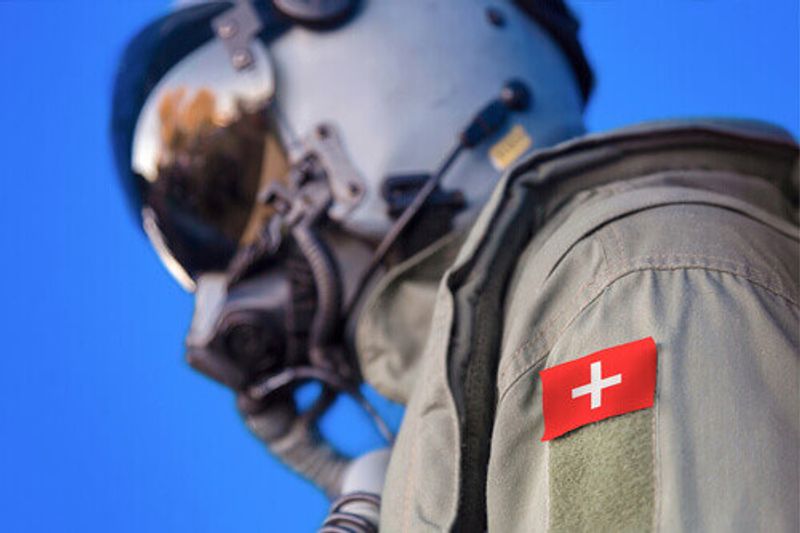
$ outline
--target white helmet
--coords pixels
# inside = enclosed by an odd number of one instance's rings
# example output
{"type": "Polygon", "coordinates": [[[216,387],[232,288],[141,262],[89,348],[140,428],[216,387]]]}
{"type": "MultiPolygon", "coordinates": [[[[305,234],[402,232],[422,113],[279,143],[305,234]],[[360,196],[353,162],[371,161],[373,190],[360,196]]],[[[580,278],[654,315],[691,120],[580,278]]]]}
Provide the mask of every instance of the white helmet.
{"type": "Polygon", "coordinates": [[[342,333],[370,277],[405,240],[401,258],[473,219],[506,169],[528,152],[583,133],[582,113],[593,79],[576,37],[577,25],[561,0],[361,0],[262,0],[206,3],[184,7],[150,24],[133,39],[122,57],[114,89],[112,135],[118,171],[138,218],[163,262],[186,289],[197,290],[195,317],[186,342],[190,364],[259,403],[297,381],[318,379],[331,388],[357,394],[358,370],[342,333]]]}
{"type": "Polygon", "coordinates": [[[575,38],[576,25],[560,0],[440,2],[436,0],[290,1],[208,3],[183,8],[151,24],[132,40],[121,63],[115,88],[113,131],[118,168],[132,202],[148,234],[170,271],[189,289],[200,273],[223,269],[240,243],[253,239],[258,189],[278,174],[282,156],[300,158],[316,145],[319,130],[332,135],[323,151],[336,198],[330,212],[344,229],[369,240],[381,239],[393,222],[384,196],[388,177],[428,174],[440,164],[466,123],[512,79],[522,81],[531,94],[531,105],[460,159],[442,180],[443,188],[460,191],[466,204],[455,224],[464,225],[484,202],[503,170],[526,152],[582,133],[582,109],[591,84],[591,75],[575,38]],[[248,168],[237,169],[239,186],[232,186],[220,175],[205,179],[201,186],[186,178],[175,191],[174,167],[170,192],[162,175],[167,159],[175,156],[176,147],[168,145],[216,125],[233,125],[238,104],[245,103],[251,112],[267,105],[270,123],[285,154],[273,154],[271,174],[262,167],[258,146],[227,146],[230,158],[249,158],[248,168]],[[159,196],[190,194],[197,205],[185,207],[190,213],[171,218],[159,196]],[[246,57],[246,69],[233,66],[246,57]],[[513,132],[504,145],[497,142],[513,132]]]}

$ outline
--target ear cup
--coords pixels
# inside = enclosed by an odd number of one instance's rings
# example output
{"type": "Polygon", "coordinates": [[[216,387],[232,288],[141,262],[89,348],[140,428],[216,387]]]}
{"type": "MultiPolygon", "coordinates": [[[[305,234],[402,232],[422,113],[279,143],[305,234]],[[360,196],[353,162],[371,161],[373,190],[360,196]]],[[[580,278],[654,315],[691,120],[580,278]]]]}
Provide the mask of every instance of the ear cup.
{"type": "Polygon", "coordinates": [[[338,24],[352,14],[357,4],[357,0],[273,0],[274,7],[283,14],[299,23],[314,26],[326,26],[338,24]]]}

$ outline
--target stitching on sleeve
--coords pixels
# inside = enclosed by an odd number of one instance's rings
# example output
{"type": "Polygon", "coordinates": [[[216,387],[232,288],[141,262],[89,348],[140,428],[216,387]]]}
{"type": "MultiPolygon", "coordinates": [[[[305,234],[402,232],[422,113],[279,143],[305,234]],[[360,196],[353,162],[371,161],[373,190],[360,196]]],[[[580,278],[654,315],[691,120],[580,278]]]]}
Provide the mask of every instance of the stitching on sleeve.
{"type": "Polygon", "coordinates": [[[659,267],[668,267],[670,262],[676,260],[679,264],[683,261],[683,266],[690,266],[707,267],[712,270],[716,267],[708,263],[713,262],[734,267],[735,273],[743,275],[752,281],[757,281],[773,292],[797,304],[796,299],[791,297],[780,276],[769,265],[763,265],[770,275],[763,274],[759,267],[755,267],[751,264],[725,257],[703,254],[682,253],[677,252],[666,254],[655,254],[637,257],[625,263],[624,267],[631,269],[639,268],[652,263],[661,263],[652,266],[659,267]],[[686,264],[690,261],[695,261],[692,265],[686,264]]]}
{"type": "MultiPolygon", "coordinates": [[[[726,274],[745,280],[756,286],[785,301],[800,312],[800,307],[797,301],[791,297],[745,274],[728,269],[693,265],[673,265],[663,266],[643,265],[621,272],[612,279],[605,280],[601,288],[582,301],[577,310],[559,329],[557,336],[561,336],[580,314],[613,284],[632,274],[648,271],[654,271],[701,270],[726,274]]],[[[547,344],[537,351],[531,362],[519,369],[516,376],[505,386],[500,391],[497,403],[498,409],[508,393],[526,374],[539,365],[549,354],[551,346],[547,344]]],[[[544,337],[544,333],[555,320],[567,313],[562,313],[549,321],[535,336],[515,350],[511,355],[504,369],[516,363],[522,352],[544,337]]],[[[591,284],[586,284],[588,289],[591,284]]]]}
{"type": "MultiPolygon", "coordinates": [[[[539,342],[544,337],[551,332],[551,327],[559,321],[568,312],[564,310],[549,319],[536,331],[532,337],[516,349],[506,361],[501,360],[498,372],[498,381],[505,378],[506,374],[514,369],[510,368],[515,365],[520,353],[539,342]]],[[[598,285],[602,284],[604,280],[597,278],[591,278],[577,290],[579,302],[584,294],[594,294],[593,289],[598,285]]],[[[588,299],[593,300],[596,295],[588,299]]]]}

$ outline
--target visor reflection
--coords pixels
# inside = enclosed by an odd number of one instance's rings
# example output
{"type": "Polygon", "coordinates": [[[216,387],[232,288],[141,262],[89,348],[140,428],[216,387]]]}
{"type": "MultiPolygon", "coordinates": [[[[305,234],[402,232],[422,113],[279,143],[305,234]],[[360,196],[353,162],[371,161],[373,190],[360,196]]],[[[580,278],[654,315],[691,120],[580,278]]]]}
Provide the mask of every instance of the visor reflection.
{"type": "Polygon", "coordinates": [[[147,233],[165,265],[182,286],[191,290],[198,275],[203,272],[224,270],[239,245],[252,239],[271,214],[268,208],[259,206],[256,202],[258,191],[272,180],[283,179],[288,169],[287,157],[269,108],[274,89],[272,70],[264,46],[253,44],[253,64],[247,70],[235,71],[222,44],[213,40],[194,52],[172,69],[152,92],[142,111],[134,136],[132,164],[134,173],[141,176],[143,189],[143,214],[147,213],[147,233]]]}

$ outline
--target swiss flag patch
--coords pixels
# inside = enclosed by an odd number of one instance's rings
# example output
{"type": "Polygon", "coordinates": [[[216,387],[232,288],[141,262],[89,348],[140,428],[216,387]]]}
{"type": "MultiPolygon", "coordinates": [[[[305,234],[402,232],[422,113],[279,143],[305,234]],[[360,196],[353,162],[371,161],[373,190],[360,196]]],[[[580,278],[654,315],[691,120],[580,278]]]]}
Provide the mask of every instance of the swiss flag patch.
{"type": "Polygon", "coordinates": [[[541,371],[543,406],[545,431],[541,441],[548,441],[589,423],[640,409],[653,406],[656,383],[657,351],[653,338],[648,338],[605,349],[577,359],[541,371]]]}

